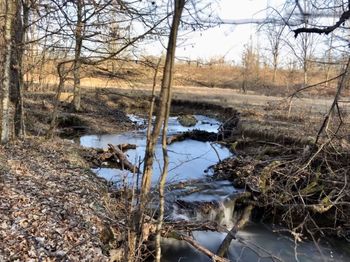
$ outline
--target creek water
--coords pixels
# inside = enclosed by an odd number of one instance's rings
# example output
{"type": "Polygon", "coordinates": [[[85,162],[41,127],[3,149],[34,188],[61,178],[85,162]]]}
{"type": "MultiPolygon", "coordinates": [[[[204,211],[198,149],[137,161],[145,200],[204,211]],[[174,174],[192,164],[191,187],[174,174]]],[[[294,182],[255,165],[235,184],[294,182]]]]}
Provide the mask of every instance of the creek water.
{"type": "MultiPolygon", "coordinates": [[[[168,151],[170,160],[169,167],[168,181],[173,183],[182,181],[195,180],[202,178],[206,175],[205,170],[210,166],[217,163],[221,159],[227,158],[230,154],[228,149],[220,145],[213,143],[190,140],[187,140],[175,143],[168,146],[168,151]]],[[[142,128],[133,131],[120,134],[100,135],[88,135],[80,138],[80,144],[87,147],[100,148],[107,148],[108,144],[118,144],[127,143],[137,145],[136,150],[127,150],[128,159],[132,162],[136,164],[143,159],[146,146],[146,129],[142,128]]],[[[198,123],[192,127],[184,127],[179,124],[176,117],[170,117],[169,122],[168,134],[173,135],[178,133],[195,129],[211,132],[216,132],[220,123],[214,119],[203,116],[196,116],[198,123]]],[[[92,170],[107,180],[112,180],[117,183],[127,180],[132,181],[131,175],[127,172],[118,169],[102,168],[92,170]]],[[[152,183],[155,184],[158,182],[163,164],[162,157],[162,150],[160,140],[156,147],[154,168],[154,174],[152,178],[152,183]]],[[[130,119],[141,126],[145,124],[143,119],[131,114],[130,119]]]]}
{"type": "MultiPolygon", "coordinates": [[[[169,172],[167,181],[168,185],[176,185],[180,182],[184,182],[182,186],[176,187],[166,193],[166,220],[179,221],[214,221],[231,230],[235,215],[233,198],[242,191],[234,188],[230,181],[216,181],[211,179],[208,167],[231,155],[228,149],[218,144],[188,140],[173,143],[168,147],[170,159],[169,172]]],[[[238,232],[237,239],[233,240],[228,251],[228,258],[233,261],[243,261],[247,262],[256,261],[350,261],[350,252],[341,246],[327,243],[320,243],[316,246],[313,242],[305,241],[295,244],[293,239],[285,235],[273,232],[270,226],[250,222],[243,230],[238,232]]],[[[130,161],[136,164],[140,162],[144,155],[146,144],[146,128],[140,128],[121,134],[97,135],[89,135],[80,137],[80,144],[85,147],[106,148],[108,144],[121,144],[125,143],[136,144],[137,148],[133,150],[128,150],[127,154],[130,161]]],[[[163,254],[162,261],[211,261],[210,259],[193,248],[185,242],[172,239],[163,239],[163,254]]],[[[195,126],[190,128],[181,126],[175,116],[169,119],[168,135],[173,135],[178,133],[195,129],[204,130],[210,132],[216,132],[221,123],[214,119],[204,116],[196,115],[198,122],[195,126]]],[[[109,181],[113,181],[116,186],[120,186],[126,183],[134,183],[135,178],[128,172],[106,167],[92,170],[98,175],[109,181]]],[[[194,231],[193,236],[196,241],[215,253],[226,235],[225,233],[204,231],[194,231]]],[[[156,148],[154,170],[152,181],[154,186],[158,183],[162,165],[162,151],[160,141],[156,148]]],[[[145,126],[145,120],[134,115],[128,117],[137,124],[145,126]]]]}

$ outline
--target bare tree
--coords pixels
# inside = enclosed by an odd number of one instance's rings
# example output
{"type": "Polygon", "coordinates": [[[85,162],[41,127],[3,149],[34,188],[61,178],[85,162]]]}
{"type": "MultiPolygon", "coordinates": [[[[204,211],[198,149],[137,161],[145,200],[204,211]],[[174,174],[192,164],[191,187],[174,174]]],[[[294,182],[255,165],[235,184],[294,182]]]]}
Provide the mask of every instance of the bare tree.
{"type": "Polygon", "coordinates": [[[2,117],[1,134],[1,143],[7,143],[10,138],[10,88],[11,80],[10,82],[11,72],[11,54],[13,46],[12,43],[12,33],[14,24],[14,20],[16,13],[16,2],[9,0],[7,0],[5,4],[6,6],[5,18],[4,31],[4,40],[5,48],[4,55],[5,57],[3,67],[3,74],[1,92],[2,90],[2,94],[1,101],[2,99],[1,108],[2,117]]]}
{"type": "Polygon", "coordinates": [[[14,136],[23,137],[25,132],[24,123],[23,102],[22,91],[23,83],[22,62],[24,43],[24,29],[23,20],[26,24],[26,13],[21,12],[28,10],[22,8],[22,1],[16,0],[14,1],[6,1],[5,25],[4,28],[5,33],[4,37],[5,49],[3,68],[2,93],[2,119],[1,142],[6,144],[9,140],[13,129],[14,131],[14,136]],[[11,103],[14,103],[15,110],[13,115],[11,108],[11,103]]]}
{"type": "Polygon", "coordinates": [[[15,106],[14,125],[15,135],[18,137],[24,137],[25,135],[24,115],[23,100],[24,74],[23,70],[24,66],[23,61],[24,52],[26,43],[25,42],[25,37],[28,26],[29,13],[30,5],[28,0],[26,1],[17,0],[16,16],[14,22],[14,36],[13,36],[15,45],[13,48],[11,56],[11,91],[12,89],[11,99],[15,106]]]}
{"type": "MultiPolygon", "coordinates": [[[[337,36],[338,42],[346,42],[345,52],[347,59],[346,64],[342,70],[343,72],[338,76],[332,79],[329,79],[329,70],[328,68],[325,82],[327,83],[331,80],[339,79],[338,85],[333,102],[325,118],[316,138],[316,144],[319,142],[321,134],[325,132],[327,137],[333,139],[337,134],[344,120],[341,113],[341,107],[339,104],[339,100],[344,90],[348,85],[349,64],[348,37],[347,38],[349,28],[346,27],[346,23],[350,18],[350,2],[339,1],[335,0],[336,1],[321,1],[317,6],[314,2],[315,13],[311,15],[305,12],[305,9],[299,6],[300,12],[304,19],[310,16],[316,16],[320,13],[327,11],[326,16],[332,18],[331,25],[324,25],[325,21],[323,20],[319,21],[311,26],[301,26],[293,30],[296,38],[298,38],[316,34],[323,34],[327,35],[335,32],[346,33],[345,37],[344,36],[337,36]],[[330,136],[327,131],[332,115],[337,111],[336,117],[338,117],[340,122],[335,128],[335,129],[330,136]]],[[[328,56],[328,64],[331,65],[331,54],[329,51],[328,56]]],[[[330,46],[334,43],[333,35],[330,39],[330,46]]],[[[345,62],[345,60],[341,58],[340,64],[345,62]]],[[[309,86],[305,88],[313,87],[314,85],[309,86]]]]}
{"type": "Polygon", "coordinates": [[[83,18],[84,12],[83,14],[84,1],[82,0],[77,0],[76,3],[76,25],[74,34],[75,36],[74,59],[73,75],[74,77],[74,92],[73,103],[75,111],[80,111],[81,105],[81,96],[80,79],[81,57],[81,53],[83,41],[83,37],[85,26],[85,22],[84,24],[83,18]]]}
{"type": "MultiPolygon", "coordinates": [[[[175,55],[177,36],[181,18],[182,12],[184,8],[185,4],[185,0],[174,0],[174,12],[168,44],[161,88],[161,91],[164,95],[160,97],[165,101],[160,101],[160,107],[157,112],[164,111],[159,113],[158,114],[156,120],[160,121],[163,117],[163,124],[162,145],[164,161],[163,169],[159,186],[159,195],[160,207],[157,230],[156,243],[156,261],[160,262],[161,258],[161,246],[160,244],[161,230],[164,217],[164,192],[165,184],[167,176],[168,169],[169,159],[167,152],[167,137],[168,120],[170,112],[170,108],[172,95],[173,67],[174,68],[175,55]]],[[[153,143],[157,139],[158,135],[157,133],[153,131],[151,137],[153,139],[153,143]]],[[[149,185],[145,184],[146,188],[149,185]]],[[[150,170],[149,168],[144,170],[150,170]]],[[[153,149],[147,149],[150,150],[155,150],[153,149]]]]}
{"type": "MultiPolygon", "coordinates": [[[[105,8],[113,2],[111,1],[106,1],[88,2],[81,0],[68,2],[64,1],[55,1],[56,5],[63,17],[65,22],[70,29],[73,37],[74,59],[72,60],[73,66],[73,82],[74,80],[73,89],[73,107],[75,111],[80,111],[81,107],[81,69],[83,61],[82,53],[84,47],[82,43],[90,40],[100,34],[99,32],[95,30],[98,26],[102,26],[102,22],[98,21],[98,17],[105,8]]],[[[68,32],[62,32],[63,36],[68,32]]]]}
{"type": "MultiPolygon", "coordinates": [[[[293,30],[295,38],[302,33],[326,34],[327,35],[339,28],[341,28],[346,21],[350,19],[350,2],[338,1],[321,1],[317,6],[313,4],[317,10],[315,10],[321,14],[316,13],[312,16],[329,16],[333,17],[338,14],[338,18],[335,23],[330,25],[318,24],[314,26],[300,26],[296,29],[293,30]],[[322,12],[324,10],[328,10],[327,14],[322,14],[322,12]]],[[[311,15],[310,12],[308,12],[299,5],[300,13],[305,19],[311,15]]],[[[299,0],[294,0],[298,4],[299,0]]]]}
{"type": "Polygon", "coordinates": [[[277,70],[278,70],[280,53],[281,43],[281,36],[283,32],[285,27],[283,26],[281,27],[271,23],[267,30],[268,31],[267,35],[270,45],[271,49],[272,61],[273,72],[272,81],[274,83],[276,82],[277,70]]]}
{"type": "MultiPolygon", "coordinates": [[[[280,55],[281,49],[284,44],[284,42],[282,38],[286,28],[287,28],[288,22],[292,13],[285,18],[283,16],[280,11],[271,7],[267,7],[267,17],[269,18],[262,26],[263,31],[267,38],[269,45],[269,51],[271,55],[272,59],[272,66],[273,70],[272,81],[274,84],[276,81],[277,73],[280,61],[280,55]],[[270,22],[272,16],[276,18],[273,21],[285,20],[285,23],[275,22],[270,22]]],[[[285,3],[281,9],[282,11],[287,7],[288,3],[285,3]]]]}
{"type": "Polygon", "coordinates": [[[252,85],[258,80],[259,76],[260,61],[258,52],[254,49],[252,38],[251,38],[249,43],[245,45],[242,55],[242,74],[243,78],[242,83],[242,90],[245,94],[247,90],[247,86],[252,85]]]}
{"type": "Polygon", "coordinates": [[[171,98],[171,91],[172,73],[174,65],[176,41],[177,33],[181,18],[181,14],[185,4],[189,6],[186,10],[190,13],[189,16],[191,21],[186,21],[182,20],[182,24],[185,29],[191,28],[190,29],[194,30],[203,26],[201,22],[204,21],[199,16],[203,13],[203,9],[208,11],[210,17],[210,10],[208,10],[208,4],[204,4],[204,6],[200,8],[198,6],[201,1],[196,2],[192,1],[178,0],[173,1],[174,7],[173,21],[170,32],[169,37],[165,64],[164,68],[157,113],[155,123],[150,138],[147,143],[144,162],[145,162],[143,174],[141,201],[145,203],[145,198],[146,200],[150,191],[153,165],[153,157],[156,143],[160,133],[165,117],[167,101],[169,95],[171,98]],[[193,10],[191,11],[191,6],[193,10]]]}

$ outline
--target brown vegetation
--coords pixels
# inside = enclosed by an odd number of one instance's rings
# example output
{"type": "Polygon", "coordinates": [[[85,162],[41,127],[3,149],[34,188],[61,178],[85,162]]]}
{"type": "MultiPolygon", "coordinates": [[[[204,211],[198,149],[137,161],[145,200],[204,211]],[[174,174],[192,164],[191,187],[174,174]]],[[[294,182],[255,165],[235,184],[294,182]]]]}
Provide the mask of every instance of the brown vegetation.
{"type": "MultiPolygon", "coordinates": [[[[186,63],[178,62],[175,68],[174,83],[175,88],[182,89],[186,89],[186,87],[196,87],[200,91],[201,87],[208,88],[221,88],[238,91],[243,93],[242,86],[244,79],[242,74],[243,66],[235,65],[231,65],[221,62],[213,62],[205,64],[196,64],[195,61],[186,63]]],[[[91,89],[95,88],[150,89],[154,72],[140,61],[139,63],[133,62],[123,62],[118,65],[119,70],[115,73],[106,73],[98,69],[85,66],[81,68],[81,87],[91,89]]],[[[290,95],[297,90],[302,87],[302,82],[297,79],[302,79],[303,72],[295,68],[278,70],[275,82],[272,81],[273,73],[273,69],[266,66],[258,70],[258,74],[251,78],[246,79],[246,93],[255,94],[260,94],[270,96],[279,96],[284,97],[290,95]]],[[[31,80],[30,88],[35,91],[44,90],[53,90],[58,82],[55,67],[55,60],[46,62],[43,69],[46,73],[41,79],[43,84],[39,84],[39,73],[34,71],[32,76],[28,76],[31,80]]],[[[302,93],[307,96],[328,97],[334,95],[335,91],[336,81],[332,81],[329,83],[324,83],[302,93]]],[[[309,83],[312,84],[320,83],[326,80],[323,69],[319,67],[310,68],[309,77],[309,83]]],[[[69,76],[65,84],[64,90],[68,92],[72,92],[73,88],[72,76],[69,76]]],[[[337,70],[333,69],[330,75],[329,79],[337,75],[337,70]]],[[[151,57],[152,61],[157,59],[151,57]]],[[[161,76],[157,78],[160,80],[161,76]]]]}

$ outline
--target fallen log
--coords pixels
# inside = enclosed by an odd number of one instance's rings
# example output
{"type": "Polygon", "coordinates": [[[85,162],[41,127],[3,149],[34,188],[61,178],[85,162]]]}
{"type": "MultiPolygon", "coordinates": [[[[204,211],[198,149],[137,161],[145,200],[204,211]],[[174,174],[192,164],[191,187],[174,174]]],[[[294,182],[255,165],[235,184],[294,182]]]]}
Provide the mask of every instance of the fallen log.
{"type": "Polygon", "coordinates": [[[249,205],[247,206],[246,206],[239,220],[232,228],[227,234],[225,238],[221,244],[217,252],[218,256],[222,257],[223,256],[226,254],[233,239],[236,239],[236,235],[239,229],[243,227],[249,220],[251,213],[253,209],[253,205],[249,205]]]}
{"type": "Polygon", "coordinates": [[[114,146],[110,144],[107,149],[91,149],[87,151],[84,157],[90,163],[93,168],[98,167],[102,167],[106,162],[108,166],[117,168],[130,170],[132,172],[137,172],[139,171],[137,167],[133,165],[130,161],[128,161],[127,157],[124,152],[130,149],[135,149],[137,145],[131,144],[122,144],[114,146]]]}
{"type": "Polygon", "coordinates": [[[113,146],[112,144],[108,144],[108,151],[113,155],[110,157],[114,157],[116,162],[120,163],[122,169],[125,169],[130,171],[134,173],[139,173],[139,171],[138,167],[132,164],[127,158],[122,150],[118,147],[113,146]]]}
{"type": "MultiPolygon", "coordinates": [[[[131,149],[136,149],[136,144],[132,144],[126,143],[124,144],[119,144],[114,147],[116,147],[123,151],[124,152],[125,152],[131,149]]],[[[95,150],[97,154],[101,155],[106,154],[107,157],[109,155],[106,153],[110,153],[109,150],[109,149],[96,148],[97,149],[93,149],[95,150]]]]}
{"type": "Polygon", "coordinates": [[[98,155],[98,160],[102,162],[108,161],[112,161],[111,160],[114,154],[108,151],[101,151],[103,152],[98,155]]]}
{"type": "Polygon", "coordinates": [[[204,254],[210,258],[211,258],[212,261],[219,262],[227,262],[231,261],[227,259],[219,256],[209,250],[197,242],[192,238],[190,237],[174,231],[167,237],[175,238],[174,239],[186,241],[188,243],[196,249],[204,254]]]}

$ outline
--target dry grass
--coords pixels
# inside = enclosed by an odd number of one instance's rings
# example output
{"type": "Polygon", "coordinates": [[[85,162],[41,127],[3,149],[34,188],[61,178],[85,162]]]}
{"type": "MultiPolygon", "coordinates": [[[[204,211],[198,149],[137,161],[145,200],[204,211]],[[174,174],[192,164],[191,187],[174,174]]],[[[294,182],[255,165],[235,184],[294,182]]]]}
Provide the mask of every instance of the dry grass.
{"type": "MultiPolygon", "coordinates": [[[[85,88],[89,89],[94,88],[113,88],[136,89],[146,89],[151,88],[154,71],[152,68],[140,63],[128,62],[121,62],[115,66],[114,72],[101,70],[100,68],[111,69],[110,62],[107,62],[98,68],[82,67],[82,74],[81,85],[85,88]]],[[[189,87],[219,88],[240,91],[244,80],[242,67],[220,63],[214,64],[198,64],[178,63],[175,70],[174,85],[178,87],[182,86],[189,87]]],[[[272,83],[272,77],[273,73],[270,67],[264,67],[259,69],[258,74],[253,76],[246,80],[248,93],[260,94],[270,96],[285,96],[292,93],[300,87],[303,77],[302,71],[294,69],[288,70],[282,69],[277,71],[277,77],[275,83],[272,83]]],[[[55,66],[56,62],[52,60],[47,62],[41,67],[36,67],[36,71],[29,73],[25,78],[30,84],[30,89],[38,91],[53,90],[58,82],[57,72],[55,66]]],[[[304,94],[315,97],[330,96],[334,94],[335,90],[336,81],[332,81],[328,87],[321,85],[306,91],[304,94]]],[[[312,84],[321,82],[325,80],[325,74],[323,68],[313,68],[309,74],[309,83],[312,84]]],[[[65,91],[71,91],[73,86],[72,73],[67,78],[65,86],[65,91]]],[[[330,77],[332,78],[338,74],[336,71],[332,70],[330,77]]],[[[157,79],[160,83],[161,74],[157,79]]]]}

